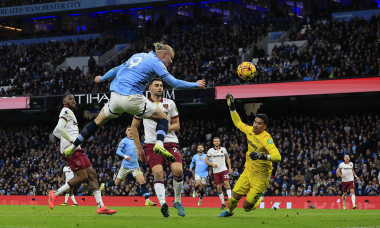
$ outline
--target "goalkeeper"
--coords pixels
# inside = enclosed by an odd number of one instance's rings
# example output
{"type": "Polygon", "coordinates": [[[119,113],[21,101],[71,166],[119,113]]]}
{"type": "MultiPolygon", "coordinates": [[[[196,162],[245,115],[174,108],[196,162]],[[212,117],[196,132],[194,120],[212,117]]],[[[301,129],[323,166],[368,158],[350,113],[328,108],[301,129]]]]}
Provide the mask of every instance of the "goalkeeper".
{"type": "Polygon", "coordinates": [[[258,114],[254,121],[253,126],[249,126],[243,123],[235,109],[234,104],[234,99],[232,95],[228,93],[226,96],[228,105],[234,125],[247,135],[248,151],[246,154],[245,170],[239,178],[234,188],[233,189],[232,196],[229,200],[228,207],[228,211],[225,211],[218,215],[218,217],[227,217],[232,216],[237,205],[242,196],[247,195],[246,199],[243,204],[244,211],[248,212],[257,208],[263,199],[263,195],[268,186],[272,170],[272,162],[277,162],[281,161],[281,156],[273,141],[272,137],[265,130],[269,121],[268,118],[265,114],[258,114]]]}

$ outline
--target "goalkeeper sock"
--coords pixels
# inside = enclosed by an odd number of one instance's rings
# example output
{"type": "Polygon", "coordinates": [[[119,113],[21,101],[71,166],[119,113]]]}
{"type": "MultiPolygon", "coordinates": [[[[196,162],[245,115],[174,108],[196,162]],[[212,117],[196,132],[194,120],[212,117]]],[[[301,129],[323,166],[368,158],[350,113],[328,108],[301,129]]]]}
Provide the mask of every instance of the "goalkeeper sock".
{"type": "MultiPolygon", "coordinates": [[[[157,123],[156,129],[157,141],[165,142],[164,141],[164,140],[168,131],[168,125],[169,123],[167,119],[160,119],[157,123]]],[[[161,144],[160,146],[162,146],[161,144]]]]}
{"type": "Polygon", "coordinates": [[[231,188],[227,189],[226,188],[227,195],[230,200],[231,196],[231,188]]]}
{"type": "Polygon", "coordinates": [[[99,128],[95,122],[96,121],[92,121],[86,125],[81,131],[79,136],[78,136],[74,142],[74,146],[77,147],[83,142],[87,140],[89,137],[93,135],[98,128],[99,128]]]}
{"type": "Polygon", "coordinates": [[[74,204],[77,204],[76,200],[74,195],[71,195],[70,197],[74,204]]]}
{"type": "Polygon", "coordinates": [[[218,195],[223,205],[224,204],[225,204],[224,196],[223,192],[219,192],[221,193],[218,193],[218,195]]]}
{"type": "Polygon", "coordinates": [[[58,196],[70,190],[71,188],[68,182],[67,183],[58,189],[59,190],[54,191],[54,193],[57,197],[58,196]]]}
{"type": "Polygon", "coordinates": [[[69,193],[66,193],[65,195],[65,199],[64,203],[68,204],[67,203],[69,198],[69,193]]]}
{"type": "Polygon", "coordinates": [[[233,213],[234,209],[237,207],[239,200],[234,199],[236,198],[231,197],[228,202],[228,211],[231,213],[233,213]]]}
{"type": "Polygon", "coordinates": [[[102,200],[101,192],[98,188],[97,190],[94,190],[93,193],[94,196],[97,204],[98,208],[101,208],[105,205],[104,204],[102,200]]]}
{"type": "Polygon", "coordinates": [[[356,205],[355,202],[356,198],[355,194],[351,194],[351,198],[353,206],[356,205]]]}

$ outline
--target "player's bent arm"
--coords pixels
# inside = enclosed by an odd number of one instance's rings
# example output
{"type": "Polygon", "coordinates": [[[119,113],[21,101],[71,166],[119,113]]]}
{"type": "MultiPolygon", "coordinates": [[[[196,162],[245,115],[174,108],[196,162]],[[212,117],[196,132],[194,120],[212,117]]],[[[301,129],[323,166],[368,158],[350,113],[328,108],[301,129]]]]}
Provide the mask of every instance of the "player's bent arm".
{"type": "Polygon", "coordinates": [[[170,85],[171,87],[180,89],[187,88],[199,88],[199,84],[196,82],[189,82],[181,80],[175,78],[169,73],[166,74],[160,77],[164,80],[164,81],[170,85]]]}
{"type": "Polygon", "coordinates": [[[358,176],[356,174],[353,168],[352,171],[355,178],[359,181],[360,180],[358,176]]]}
{"type": "Polygon", "coordinates": [[[338,177],[342,177],[341,170],[341,168],[338,168],[336,172],[337,176],[338,177]]]}
{"type": "Polygon", "coordinates": [[[205,161],[206,164],[210,166],[214,165],[209,161],[209,159],[211,157],[208,156],[206,156],[205,161]]]}
{"type": "Polygon", "coordinates": [[[120,144],[116,152],[116,154],[122,157],[124,157],[126,154],[123,153],[123,148],[125,144],[124,143],[120,143],[120,144]]]}
{"type": "Polygon", "coordinates": [[[69,142],[72,142],[72,139],[68,134],[65,128],[67,122],[64,118],[60,118],[57,125],[54,130],[53,133],[55,135],[58,134],[62,137],[57,137],[59,138],[63,137],[64,138],[69,142]],[[54,133],[55,131],[57,133],[55,134],[54,133]]]}
{"type": "Polygon", "coordinates": [[[177,118],[172,118],[171,121],[171,123],[168,128],[168,131],[178,131],[180,128],[180,124],[179,117],[175,117],[177,118]]]}
{"type": "Polygon", "coordinates": [[[230,111],[231,117],[232,120],[234,124],[238,129],[247,134],[247,133],[252,131],[252,126],[249,126],[242,122],[240,117],[238,113],[235,111],[230,111]]]}
{"type": "Polygon", "coordinates": [[[64,183],[65,177],[65,172],[63,172],[63,174],[59,181],[58,186],[60,186],[63,181],[64,183]]]}

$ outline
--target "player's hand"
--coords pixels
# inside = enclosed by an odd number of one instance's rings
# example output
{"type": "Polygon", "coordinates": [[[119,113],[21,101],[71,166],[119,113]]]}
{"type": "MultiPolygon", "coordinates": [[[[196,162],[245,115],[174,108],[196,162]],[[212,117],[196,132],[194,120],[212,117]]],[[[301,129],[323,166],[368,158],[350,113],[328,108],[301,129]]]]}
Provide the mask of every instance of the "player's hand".
{"type": "Polygon", "coordinates": [[[233,170],[231,169],[229,169],[229,173],[232,174],[233,172],[233,170]]]}
{"type": "Polygon", "coordinates": [[[131,158],[131,157],[126,155],[124,157],[128,162],[131,158]]]}
{"type": "Polygon", "coordinates": [[[142,148],[142,147],[138,148],[137,147],[137,152],[139,160],[142,162],[146,161],[145,160],[145,153],[143,149],[142,148]]]}
{"type": "Polygon", "coordinates": [[[199,88],[204,89],[206,89],[206,84],[205,79],[201,79],[203,80],[199,80],[197,81],[199,88]]]}
{"type": "Polygon", "coordinates": [[[345,175],[341,175],[342,179],[343,178],[347,177],[345,175]]]}
{"type": "Polygon", "coordinates": [[[255,152],[251,152],[249,155],[252,160],[267,160],[267,155],[259,153],[254,151],[255,152]]]}
{"type": "Polygon", "coordinates": [[[217,168],[219,166],[216,164],[212,164],[213,168],[217,168]]]}
{"type": "Polygon", "coordinates": [[[234,104],[234,97],[229,93],[226,94],[227,103],[228,107],[229,107],[230,111],[234,111],[236,110],[234,104]]]}
{"type": "Polygon", "coordinates": [[[358,177],[356,177],[357,182],[361,181],[360,180],[360,178],[358,177]]]}
{"type": "Polygon", "coordinates": [[[96,76],[94,80],[94,82],[98,84],[99,83],[101,82],[100,79],[102,76],[96,76]]]}

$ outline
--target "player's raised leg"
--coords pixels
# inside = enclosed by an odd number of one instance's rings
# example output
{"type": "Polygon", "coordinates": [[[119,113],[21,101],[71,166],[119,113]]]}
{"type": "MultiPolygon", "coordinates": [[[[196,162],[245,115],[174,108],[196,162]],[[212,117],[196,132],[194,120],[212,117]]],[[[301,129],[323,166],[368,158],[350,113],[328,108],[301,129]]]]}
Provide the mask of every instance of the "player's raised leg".
{"type": "Polygon", "coordinates": [[[74,152],[77,147],[83,142],[87,140],[89,138],[95,133],[98,128],[102,126],[110,120],[110,119],[118,117],[118,114],[115,114],[107,116],[104,110],[107,106],[103,107],[96,119],[87,124],[81,131],[77,138],[75,140],[73,144],[63,151],[66,157],[70,157],[74,152]]]}
{"type": "Polygon", "coordinates": [[[169,124],[167,116],[165,114],[161,109],[157,108],[156,110],[149,118],[156,121],[157,122],[156,131],[156,143],[153,149],[154,152],[164,157],[164,159],[170,162],[174,162],[175,161],[175,157],[165,149],[163,143],[168,131],[168,128],[169,124]]]}

